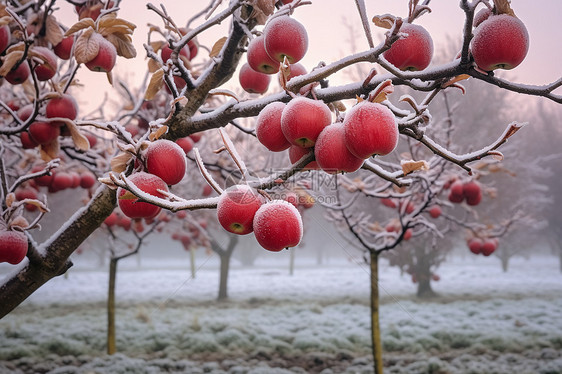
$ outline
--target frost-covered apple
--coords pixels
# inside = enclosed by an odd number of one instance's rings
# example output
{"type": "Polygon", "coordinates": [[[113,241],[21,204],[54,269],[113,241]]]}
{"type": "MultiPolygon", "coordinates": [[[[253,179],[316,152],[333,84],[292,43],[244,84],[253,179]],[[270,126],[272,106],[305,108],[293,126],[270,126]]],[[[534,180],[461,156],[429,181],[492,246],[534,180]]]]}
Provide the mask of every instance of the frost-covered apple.
{"type": "Polygon", "coordinates": [[[256,213],[253,221],[254,233],[259,244],[266,250],[276,252],[283,250],[281,249],[297,246],[300,242],[303,235],[303,225],[301,216],[297,209],[290,203],[284,200],[273,200],[261,206],[256,213]]]}
{"type": "MultiPolygon", "coordinates": [[[[291,145],[289,149],[289,158],[291,163],[293,164],[300,160],[304,156],[308,154],[314,150],[311,148],[303,148],[299,146],[295,145],[291,145]]],[[[302,170],[320,170],[320,167],[316,161],[310,161],[302,170]]]]}
{"type": "Polygon", "coordinates": [[[3,53],[7,48],[10,44],[11,40],[11,33],[9,25],[5,25],[0,27],[0,53],[3,53]]]}
{"type": "Polygon", "coordinates": [[[39,46],[33,48],[34,53],[36,53],[43,62],[37,65],[35,69],[36,76],[39,81],[46,81],[52,78],[56,74],[57,70],[57,58],[54,52],[48,48],[39,46]]]}
{"type": "Polygon", "coordinates": [[[453,202],[454,203],[461,203],[464,199],[464,191],[463,193],[464,184],[460,181],[457,180],[451,184],[448,197],[449,201],[453,202]]]}
{"type": "MultiPolygon", "coordinates": [[[[167,60],[171,58],[172,50],[169,46],[165,45],[161,50],[161,57],[163,62],[166,63],[167,60]]],[[[191,58],[190,50],[188,46],[186,45],[180,50],[179,57],[183,56],[185,58],[188,60],[192,59],[191,58]]]]}
{"type": "Polygon", "coordinates": [[[187,166],[185,154],[184,150],[177,143],[164,139],[160,139],[150,143],[147,149],[145,158],[147,170],[150,173],[156,175],[169,185],[174,185],[180,182],[183,178],[186,172],[187,166]]]}
{"type": "Polygon", "coordinates": [[[481,254],[485,256],[489,256],[493,253],[494,253],[497,248],[497,242],[495,239],[489,238],[485,240],[484,240],[482,245],[481,248],[481,254]]]}
{"type": "Polygon", "coordinates": [[[472,206],[477,205],[480,203],[482,197],[481,188],[478,182],[474,181],[468,181],[463,186],[463,194],[466,200],[467,204],[472,206]]]}
{"type": "Polygon", "coordinates": [[[433,205],[428,211],[431,217],[436,219],[437,218],[442,214],[442,210],[440,206],[438,205],[433,205]]]}
{"type": "MultiPolygon", "coordinates": [[[[66,118],[72,120],[76,120],[78,113],[78,105],[74,97],[69,94],[64,93],[59,97],[57,97],[49,100],[47,104],[45,109],[45,113],[47,118],[66,118]]],[[[50,122],[54,125],[58,125],[60,126],[64,125],[64,122],[50,122]]]]}
{"type": "Polygon", "coordinates": [[[28,129],[30,135],[33,140],[37,143],[42,145],[47,144],[51,142],[57,138],[60,134],[60,128],[56,125],[49,123],[40,121],[36,121],[31,124],[28,129]]]}
{"type": "Polygon", "coordinates": [[[470,239],[469,239],[467,243],[468,246],[470,251],[475,254],[480,254],[482,251],[483,242],[482,239],[475,237],[470,239]]]}
{"type": "Polygon", "coordinates": [[[394,115],[387,107],[381,104],[367,101],[362,101],[349,110],[343,121],[346,145],[351,153],[359,158],[365,159],[375,155],[386,155],[394,150],[398,142],[398,126],[394,115]]]}
{"type": "Polygon", "coordinates": [[[181,147],[185,154],[187,154],[193,149],[194,143],[192,139],[188,136],[186,137],[177,139],[176,141],[176,145],[177,144],[181,147]]]}
{"type": "Polygon", "coordinates": [[[27,238],[23,232],[5,229],[0,229],[0,262],[7,262],[14,265],[20,263],[26,256],[28,248],[28,243],[27,238]]]}
{"type": "Polygon", "coordinates": [[[39,145],[31,136],[28,131],[24,131],[20,133],[20,139],[22,144],[22,148],[25,149],[30,149],[34,148],[39,145]]]}
{"type": "Polygon", "coordinates": [[[474,36],[471,43],[471,51],[474,61],[479,68],[485,71],[491,71],[497,69],[513,69],[523,61],[527,54],[529,46],[529,36],[526,28],[522,21],[516,17],[505,14],[499,15],[492,15],[478,26],[474,31],[474,36]]]}
{"type": "Polygon", "coordinates": [[[253,39],[252,39],[248,46],[247,51],[247,60],[249,65],[256,71],[266,74],[276,74],[279,70],[279,62],[271,58],[265,49],[264,40],[264,36],[263,34],[253,39]]]}
{"type": "Polygon", "coordinates": [[[99,43],[99,47],[97,55],[92,59],[85,64],[88,69],[92,71],[101,72],[110,72],[113,68],[116,62],[117,51],[114,45],[106,39],[100,36],[96,41],[99,43]]]}
{"type": "Polygon", "coordinates": [[[331,123],[332,117],[330,109],[323,101],[302,97],[298,97],[291,100],[286,106],[282,114],[281,123],[281,129],[286,138],[291,144],[306,148],[314,146],[316,140],[323,129],[331,123]]]}
{"type": "Polygon", "coordinates": [[[53,190],[57,191],[61,191],[66,189],[71,188],[71,187],[73,183],[72,177],[68,172],[62,171],[61,172],[57,172],[54,176],[50,186],[53,190]]]}
{"type": "Polygon", "coordinates": [[[270,75],[253,70],[247,62],[241,68],[239,74],[239,81],[241,86],[246,92],[262,94],[266,92],[268,89],[271,79],[270,75]]]}
{"type": "Polygon", "coordinates": [[[257,139],[268,149],[273,152],[279,152],[289,148],[291,145],[283,133],[281,126],[281,119],[283,111],[287,105],[282,102],[272,102],[264,107],[257,116],[255,130],[257,139]]]}
{"type": "Polygon", "coordinates": [[[81,188],[88,189],[92,187],[96,184],[97,180],[96,176],[91,172],[89,171],[83,171],[79,176],[79,185],[81,188]]]}
{"type": "Polygon", "coordinates": [[[287,15],[272,18],[266,25],[263,32],[265,49],[271,58],[282,63],[286,56],[291,64],[296,63],[304,57],[308,48],[308,35],[306,29],[301,23],[287,15]]]}
{"type": "Polygon", "coordinates": [[[401,38],[392,44],[391,48],[384,52],[383,56],[386,60],[397,68],[404,71],[416,71],[423,70],[428,67],[433,56],[433,42],[431,36],[426,29],[419,25],[407,23],[404,23],[400,29],[400,33],[408,34],[403,38],[401,38]]]}
{"type": "Polygon", "coordinates": [[[322,170],[328,173],[333,174],[344,172],[353,172],[357,170],[362,166],[364,159],[356,157],[349,151],[344,138],[344,125],[340,122],[329,125],[324,128],[318,137],[314,149],[315,157],[316,161],[322,170]]]}
{"type": "MultiPolygon", "coordinates": [[[[117,192],[118,204],[123,214],[130,218],[147,218],[154,217],[160,213],[161,209],[160,207],[150,203],[139,201],[140,200],[123,188],[118,188],[117,192]]],[[[162,179],[155,175],[144,172],[139,172],[131,175],[128,179],[144,193],[161,198],[165,197],[159,190],[167,192],[168,190],[167,184],[162,179]]]]}
{"type": "Polygon", "coordinates": [[[55,55],[64,60],[69,60],[71,56],[72,49],[74,42],[74,36],[70,36],[63,38],[62,41],[57,44],[53,49],[55,55]]]}
{"type": "Polygon", "coordinates": [[[23,61],[20,65],[13,69],[4,77],[10,84],[15,85],[21,84],[25,82],[29,78],[31,71],[27,62],[28,61],[23,61]]]}
{"type": "Polygon", "coordinates": [[[235,185],[225,190],[221,195],[217,204],[217,217],[219,222],[224,229],[232,233],[240,235],[245,235],[250,233],[254,230],[253,225],[254,216],[256,212],[264,202],[263,197],[254,189],[246,185],[235,185]]]}

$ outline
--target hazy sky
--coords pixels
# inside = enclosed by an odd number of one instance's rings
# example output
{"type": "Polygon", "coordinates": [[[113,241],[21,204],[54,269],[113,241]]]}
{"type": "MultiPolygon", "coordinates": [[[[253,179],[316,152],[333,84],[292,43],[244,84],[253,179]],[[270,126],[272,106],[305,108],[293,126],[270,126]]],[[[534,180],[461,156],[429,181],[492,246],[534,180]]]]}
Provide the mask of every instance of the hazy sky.
{"type": "MultiPolygon", "coordinates": [[[[562,76],[562,31],[557,19],[562,13],[562,0],[512,0],[512,7],[526,25],[531,39],[529,53],[525,61],[517,68],[509,72],[501,72],[504,76],[513,78],[517,81],[532,84],[546,84],[562,76]]],[[[309,34],[309,50],[302,62],[309,70],[322,60],[328,63],[338,59],[351,52],[349,28],[344,24],[354,24],[357,30],[356,46],[365,50],[368,46],[362,31],[354,0],[312,0],[313,5],[303,6],[297,9],[294,16],[306,26],[309,34]]],[[[146,42],[147,22],[162,26],[162,22],[155,15],[147,10],[144,1],[132,0],[123,0],[120,16],[138,25],[134,38],[138,53],[136,61],[118,59],[116,73],[129,75],[131,83],[139,84],[142,77],[142,69],[146,68],[145,53],[141,43],[146,42]]],[[[436,51],[446,48],[448,39],[460,40],[464,16],[459,6],[460,0],[433,0],[430,4],[432,12],[421,17],[418,22],[429,30],[433,38],[436,51]]],[[[204,1],[189,0],[183,1],[168,0],[152,3],[156,5],[163,4],[179,25],[184,25],[187,20],[203,6],[204,1]]],[[[389,13],[403,17],[407,16],[408,0],[366,0],[369,18],[377,14],[389,13]]],[[[201,35],[200,40],[209,47],[219,38],[226,35],[229,22],[225,21],[222,25],[216,27],[201,35]]],[[[59,19],[68,26],[77,19],[74,11],[69,4],[61,2],[60,6],[63,11],[59,19]]],[[[86,84],[94,83],[99,87],[101,83],[99,74],[82,69],[78,77],[86,84]]],[[[376,41],[383,37],[384,30],[373,27],[372,33],[376,41]]],[[[230,83],[236,85],[238,81],[233,79],[230,83]]],[[[199,56],[195,61],[201,61],[199,56]]],[[[338,83],[336,78],[332,83],[338,83]]]]}

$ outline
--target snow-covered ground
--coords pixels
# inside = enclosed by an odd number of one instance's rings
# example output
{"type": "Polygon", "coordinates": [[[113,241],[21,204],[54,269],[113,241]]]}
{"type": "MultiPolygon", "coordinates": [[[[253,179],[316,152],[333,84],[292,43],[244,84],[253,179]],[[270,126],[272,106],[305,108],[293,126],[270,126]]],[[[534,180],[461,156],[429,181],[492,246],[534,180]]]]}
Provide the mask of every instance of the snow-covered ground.
{"type": "MultiPolygon", "coordinates": [[[[133,259],[120,264],[117,282],[117,355],[105,356],[105,303],[107,284],[107,270],[78,265],[69,272],[68,278],[60,277],[45,285],[20,307],[0,321],[0,373],[228,373],[232,374],[287,373],[372,373],[370,350],[369,274],[367,266],[343,259],[332,259],[328,264],[317,265],[314,260],[298,257],[294,275],[289,275],[285,253],[282,262],[265,258],[252,267],[242,268],[234,260],[229,282],[229,302],[216,302],[218,283],[217,259],[212,256],[198,258],[196,279],[190,279],[188,262],[144,259],[140,268],[133,259]]],[[[387,373],[562,374],[562,275],[554,257],[534,257],[529,260],[513,259],[509,273],[502,273],[497,259],[467,256],[447,261],[439,271],[442,280],[433,285],[440,298],[429,301],[415,300],[415,287],[408,277],[382,263],[380,272],[382,340],[387,373]]],[[[0,267],[0,275],[11,270],[7,267],[0,267]]]]}

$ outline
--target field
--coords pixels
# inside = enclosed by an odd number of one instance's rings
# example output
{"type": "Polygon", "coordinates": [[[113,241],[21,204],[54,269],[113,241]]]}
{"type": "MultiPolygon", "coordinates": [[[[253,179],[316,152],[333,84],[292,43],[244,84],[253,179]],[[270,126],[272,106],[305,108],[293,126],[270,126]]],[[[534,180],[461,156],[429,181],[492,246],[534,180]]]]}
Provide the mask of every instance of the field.
{"type": "MultiPolygon", "coordinates": [[[[107,272],[103,269],[77,265],[66,278],[60,277],[47,284],[15,311],[0,321],[0,373],[89,373],[227,373],[231,374],[286,373],[372,373],[370,354],[369,279],[367,266],[343,259],[333,259],[327,264],[317,265],[313,259],[298,258],[294,275],[290,276],[285,262],[264,260],[251,267],[241,267],[234,261],[230,276],[228,302],[215,302],[218,285],[217,260],[212,257],[199,259],[197,277],[190,279],[187,262],[144,260],[139,268],[133,259],[121,265],[117,283],[117,355],[105,355],[107,272]]],[[[536,257],[529,260],[513,259],[509,273],[502,273],[498,259],[466,256],[450,259],[439,271],[442,280],[434,283],[434,290],[441,296],[431,301],[419,301],[414,297],[415,289],[409,278],[382,262],[380,283],[382,299],[381,321],[386,373],[479,374],[562,374],[562,276],[554,257],[536,257]]],[[[0,275],[10,271],[9,267],[0,267],[0,275]]]]}

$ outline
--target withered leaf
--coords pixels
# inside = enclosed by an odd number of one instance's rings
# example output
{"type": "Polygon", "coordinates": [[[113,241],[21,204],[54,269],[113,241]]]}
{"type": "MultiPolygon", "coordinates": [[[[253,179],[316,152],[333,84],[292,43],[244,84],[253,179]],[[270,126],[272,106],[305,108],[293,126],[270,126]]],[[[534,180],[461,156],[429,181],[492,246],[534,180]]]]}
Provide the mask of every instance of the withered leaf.
{"type": "Polygon", "coordinates": [[[372,20],[375,25],[379,27],[387,29],[391,29],[393,25],[396,20],[396,17],[390,14],[385,14],[381,15],[378,15],[374,16],[372,20]]]}
{"type": "Polygon", "coordinates": [[[120,195],[119,195],[118,199],[121,200],[136,200],[139,198],[131,192],[130,191],[126,191],[124,194],[120,195]]]}
{"type": "Polygon", "coordinates": [[[86,151],[90,148],[90,144],[87,138],[80,131],[74,122],[69,120],[65,122],[65,123],[71,134],[72,139],[77,149],[84,151],[86,151]]]}
{"type": "Polygon", "coordinates": [[[16,200],[16,198],[15,193],[12,192],[7,195],[5,201],[7,207],[10,208],[12,205],[16,200]]]}
{"type": "Polygon", "coordinates": [[[156,70],[152,76],[150,80],[149,84],[146,90],[144,98],[146,100],[152,100],[161,88],[163,84],[164,80],[164,72],[161,68],[157,70],[156,70]]]}
{"type": "Polygon", "coordinates": [[[46,34],[45,39],[49,42],[54,46],[60,43],[64,37],[63,31],[56,19],[53,15],[48,15],[46,19],[46,34]]]}
{"type": "Polygon", "coordinates": [[[93,32],[95,26],[95,22],[90,18],[86,18],[81,20],[69,28],[64,35],[65,36],[69,36],[79,31],[84,29],[91,28],[93,32]]]}
{"type": "Polygon", "coordinates": [[[223,47],[227,40],[227,37],[223,37],[218,40],[217,41],[213,46],[210,53],[209,52],[209,57],[213,58],[214,57],[218,56],[223,47]]]}
{"type": "Polygon", "coordinates": [[[429,170],[430,167],[428,163],[424,160],[418,161],[408,160],[410,161],[401,161],[401,165],[404,175],[408,175],[412,172],[420,170],[425,171],[429,170]]]}
{"type": "MultiPolygon", "coordinates": [[[[14,67],[21,59],[23,56],[23,51],[17,50],[13,50],[15,51],[9,51],[4,57],[2,61],[2,65],[0,68],[0,76],[4,76],[10,72],[14,67]]],[[[24,63],[28,63],[25,61],[21,62],[24,63]]]]}
{"type": "Polygon", "coordinates": [[[75,42],[74,51],[74,55],[77,62],[81,64],[86,63],[90,61],[96,57],[99,51],[100,39],[103,37],[92,29],[87,29],[79,36],[75,42]]]}
{"type": "Polygon", "coordinates": [[[58,138],[57,138],[51,142],[46,144],[40,145],[40,154],[42,159],[46,162],[48,162],[54,159],[58,158],[58,157],[60,150],[60,146],[58,138]]]}
{"type": "Polygon", "coordinates": [[[129,36],[119,33],[110,34],[106,37],[108,41],[110,41],[115,47],[118,55],[123,57],[129,59],[136,57],[137,53],[135,48],[129,36]]]}
{"type": "Polygon", "coordinates": [[[511,7],[509,0],[493,0],[496,10],[496,14],[507,14],[511,16],[515,16],[515,14],[512,8],[511,7]]]}
{"type": "Polygon", "coordinates": [[[127,164],[132,157],[133,157],[132,154],[123,152],[124,153],[120,153],[112,159],[110,163],[111,167],[111,170],[116,173],[120,173],[125,171],[127,166],[127,164]]]}
{"type": "Polygon", "coordinates": [[[154,132],[153,132],[149,135],[149,139],[152,141],[156,140],[158,139],[168,131],[168,127],[165,125],[163,125],[154,132]]]}

